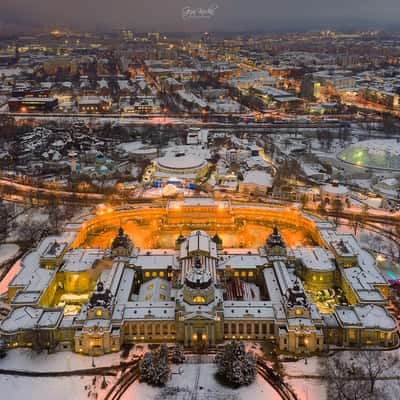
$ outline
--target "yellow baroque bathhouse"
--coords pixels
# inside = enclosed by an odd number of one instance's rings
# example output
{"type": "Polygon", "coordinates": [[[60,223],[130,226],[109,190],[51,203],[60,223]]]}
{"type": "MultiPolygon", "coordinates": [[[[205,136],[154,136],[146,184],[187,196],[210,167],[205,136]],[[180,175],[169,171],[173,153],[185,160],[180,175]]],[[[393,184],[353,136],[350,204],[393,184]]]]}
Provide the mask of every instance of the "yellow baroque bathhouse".
{"type": "Polygon", "coordinates": [[[20,271],[9,284],[7,296],[12,311],[0,324],[0,333],[9,347],[26,347],[73,351],[90,355],[99,355],[119,350],[124,343],[139,343],[178,342],[203,352],[225,340],[269,341],[276,346],[277,351],[295,354],[306,354],[325,351],[332,345],[345,348],[369,346],[391,348],[398,344],[397,324],[385,307],[388,295],[388,284],[377,268],[374,257],[361,247],[352,235],[337,233],[331,224],[295,209],[276,206],[234,204],[210,199],[187,199],[159,205],[147,204],[123,207],[91,215],[86,215],[66,225],[61,235],[47,237],[21,259],[20,271]]]}

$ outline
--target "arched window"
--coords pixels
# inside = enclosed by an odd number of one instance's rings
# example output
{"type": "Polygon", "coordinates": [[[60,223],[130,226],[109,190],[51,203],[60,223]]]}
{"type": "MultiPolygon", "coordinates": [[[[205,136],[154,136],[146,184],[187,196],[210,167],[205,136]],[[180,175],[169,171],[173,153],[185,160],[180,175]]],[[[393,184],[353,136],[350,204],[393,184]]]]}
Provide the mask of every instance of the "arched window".
{"type": "Polygon", "coordinates": [[[164,335],[168,334],[168,324],[163,324],[162,327],[162,331],[164,335]]]}
{"type": "Polygon", "coordinates": [[[205,298],[203,296],[197,295],[199,296],[195,296],[193,299],[193,302],[196,303],[205,303],[205,298]]]}

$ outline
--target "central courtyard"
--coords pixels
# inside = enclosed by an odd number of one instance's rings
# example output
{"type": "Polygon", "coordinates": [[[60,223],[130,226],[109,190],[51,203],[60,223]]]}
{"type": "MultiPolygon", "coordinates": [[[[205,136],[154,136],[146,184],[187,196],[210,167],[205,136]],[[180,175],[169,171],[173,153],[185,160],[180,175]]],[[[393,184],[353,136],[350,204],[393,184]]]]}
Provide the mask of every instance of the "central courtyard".
{"type": "Polygon", "coordinates": [[[137,246],[143,249],[166,248],[173,248],[177,237],[181,235],[185,236],[195,229],[205,230],[209,235],[218,234],[226,248],[257,248],[263,245],[265,238],[271,234],[274,226],[279,225],[281,234],[288,246],[293,247],[301,245],[316,245],[318,241],[318,233],[312,223],[307,219],[303,217],[297,208],[281,207],[274,209],[263,207],[255,208],[251,206],[232,205],[227,201],[215,202],[204,199],[193,200],[189,199],[182,202],[178,201],[170,201],[168,205],[152,206],[137,206],[130,208],[100,209],[96,216],[87,221],[82,227],[81,233],[73,246],[108,249],[121,226],[137,246]]]}

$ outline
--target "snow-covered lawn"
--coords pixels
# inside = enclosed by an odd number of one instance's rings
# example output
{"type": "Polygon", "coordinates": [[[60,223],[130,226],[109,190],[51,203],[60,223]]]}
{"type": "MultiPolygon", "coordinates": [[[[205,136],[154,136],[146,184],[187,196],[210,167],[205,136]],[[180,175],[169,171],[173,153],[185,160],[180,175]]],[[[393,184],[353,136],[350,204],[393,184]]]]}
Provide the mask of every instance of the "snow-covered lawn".
{"type": "MultiPolygon", "coordinates": [[[[30,349],[19,348],[21,349],[13,349],[8,352],[6,357],[0,360],[0,369],[32,371],[39,371],[43,372],[52,371],[67,371],[92,368],[92,357],[81,355],[70,351],[60,352],[49,354],[45,351],[38,354],[30,349]]],[[[103,356],[94,358],[95,365],[98,367],[116,365],[121,361],[120,353],[113,353],[103,356]]]]}
{"type": "Polygon", "coordinates": [[[48,400],[52,399],[65,400],[71,400],[90,399],[93,397],[88,397],[88,391],[84,388],[92,383],[92,377],[66,377],[48,378],[26,377],[19,377],[7,375],[0,375],[0,383],[1,393],[0,398],[10,400],[30,399],[35,400],[48,400]]]}
{"type": "Polygon", "coordinates": [[[320,357],[308,357],[306,363],[305,359],[301,359],[295,362],[284,362],[283,366],[286,374],[290,376],[285,378],[285,381],[289,383],[300,399],[315,400],[327,400],[327,389],[324,381],[317,379],[306,379],[301,376],[308,375],[315,376],[320,374],[320,357]]]}
{"type": "Polygon", "coordinates": [[[125,394],[123,398],[125,400],[136,398],[142,400],[182,400],[189,399],[195,390],[197,394],[195,398],[199,400],[262,400],[266,399],[271,400],[279,400],[280,396],[275,392],[273,388],[258,375],[255,382],[250,385],[235,389],[227,387],[218,382],[215,376],[216,368],[215,364],[184,364],[180,366],[172,366],[172,372],[171,379],[167,385],[167,389],[155,388],[143,383],[134,383],[125,394]],[[182,374],[173,373],[178,371],[181,367],[182,374]]]}
{"type": "MultiPolygon", "coordinates": [[[[285,381],[291,385],[300,399],[315,400],[327,400],[328,398],[326,382],[322,380],[314,378],[304,378],[305,375],[318,377],[321,373],[322,366],[320,361],[324,359],[320,357],[309,357],[306,364],[304,358],[295,362],[283,362],[283,366],[286,374],[285,381]]],[[[398,389],[398,380],[396,379],[390,380],[378,381],[377,386],[383,385],[390,393],[395,391],[397,395],[393,395],[393,399],[398,398],[397,387],[398,389]]],[[[400,365],[383,372],[382,376],[391,377],[395,377],[400,376],[400,365]]],[[[351,360],[355,353],[350,351],[345,351],[340,353],[343,358],[351,360]]],[[[394,349],[396,350],[384,351],[385,355],[392,354],[390,355],[400,357],[400,349],[394,349]]]]}
{"type": "MultiPolygon", "coordinates": [[[[235,389],[225,386],[218,382],[215,375],[217,367],[213,364],[183,364],[179,366],[172,365],[172,374],[166,388],[152,387],[144,383],[135,382],[124,395],[123,399],[158,400],[184,400],[192,397],[195,391],[197,400],[260,400],[264,399],[275,400],[280,400],[279,396],[270,385],[259,376],[251,385],[235,389]]],[[[8,400],[17,400],[25,398],[46,400],[56,398],[60,400],[75,400],[96,398],[94,392],[98,393],[98,399],[103,398],[105,393],[117,379],[116,377],[105,377],[109,385],[106,390],[99,389],[103,378],[97,376],[94,383],[93,377],[59,377],[55,378],[33,377],[19,377],[7,375],[0,375],[0,384],[2,396],[8,400]]],[[[26,353],[28,351],[12,350],[0,364],[0,368],[10,368],[40,371],[75,369],[91,367],[91,358],[65,352],[52,355],[43,355],[29,357],[26,353]]],[[[119,362],[119,354],[94,359],[97,365],[105,365],[119,362]]]]}
{"type": "Polygon", "coordinates": [[[17,254],[19,250],[19,246],[15,244],[1,244],[0,247],[0,265],[1,265],[12,259],[17,254]]]}
{"type": "Polygon", "coordinates": [[[299,359],[298,361],[290,362],[283,362],[284,369],[286,374],[292,376],[316,375],[320,373],[320,357],[309,357],[306,359],[299,359]]]}
{"type": "Polygon", "coordinates": [[[328,400],[327,389],[325,382],[317,379],[293,378],[288,378],[286,381],[289,383],[296,393],[299,399],[310,400],[328,400]]]}

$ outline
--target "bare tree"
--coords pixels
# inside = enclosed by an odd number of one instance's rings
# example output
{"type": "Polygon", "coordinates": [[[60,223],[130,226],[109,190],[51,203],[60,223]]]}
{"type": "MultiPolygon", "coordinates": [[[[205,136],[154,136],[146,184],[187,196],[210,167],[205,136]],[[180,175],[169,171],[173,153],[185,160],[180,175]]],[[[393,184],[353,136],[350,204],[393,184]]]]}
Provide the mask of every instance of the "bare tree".
{"type": "Polygon", "coordinates": [[[389,371],[399,363],[398,358],[389,353],[378,351],[360,351],[353,354],[350,358],[348,353],[339,353],[333,356],[326,357],[322,363],[323,365],[322,372],[328,383],[328,392],[331,399],[350,400],[388,400],[392,398],[391,394],[389,390],[391,384],[389,380],[384,380],[385,383],[378,386],[377,382],[384,377],[385,372],[389,371]]]}
{"type": "Polygon", "coordinates": [[[0,240],[3,240],[7,238],[10,228],[10,219],[12,218],[12,214],[11,207],[7,204],[2,201],[0,203],[0,240]]]}
{"type": "Polygon", "coordinates": [[[334,199],[332,203],[332,209],[334,216],[335,220],[335,224],[337,227],[339,219],[340,215],[343,211],[344,207],[342,201],[339,199],[334,199]]]}
{"type": "Polygon", "coordinates": [[[369,385],[369,390],[371,394],[375,393],[376,389],[376,384],[377,380],[383,376],[385,372],[393,370],[395,366],[399,365],[399,361],[398,357],[394,356],[390,353],[385,353],[381,351],[361,351],[357,353],[356,359],[362,367],[368,379],[369,385]]]}
{"type": "Polygon", "coordinates": [[[31,218],[20,223],[17,229],[18,237],[20,241],[28,245],[34,245],[39,242],[40,239],[45,235],[48,230],[48,222],[41,220],[34,220],[31,218]]]}
{"type": "Polygon", "coordinates": [[[48,198],[47,210],[49,215],[49,222],[52,229],[57,230],[59,228],[64,216],[58,197],[55,195],[53,195],[48,198]]]}
{"type": "Polygon", "coordinates": [[[359,385],[359,381],[355,379],[348,379],[359,374],[361,372],[353,365],[349,365],[347,361],[342,358],[338,355],[327,357],[324,361],[323,372],[326,377],[328,385],[328,392],[332,399],[351,400],[369,400],[369,393],[365,385],[359,385]]]}

